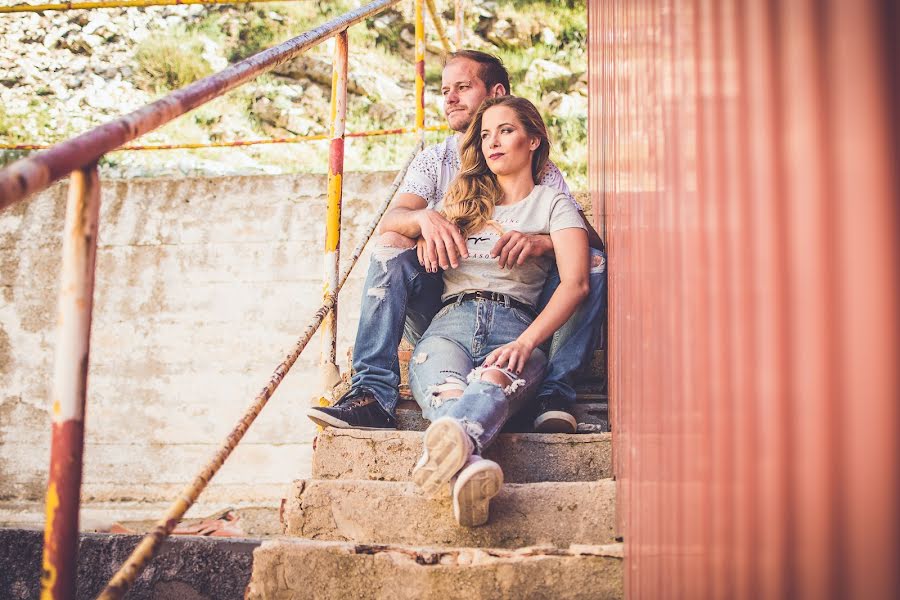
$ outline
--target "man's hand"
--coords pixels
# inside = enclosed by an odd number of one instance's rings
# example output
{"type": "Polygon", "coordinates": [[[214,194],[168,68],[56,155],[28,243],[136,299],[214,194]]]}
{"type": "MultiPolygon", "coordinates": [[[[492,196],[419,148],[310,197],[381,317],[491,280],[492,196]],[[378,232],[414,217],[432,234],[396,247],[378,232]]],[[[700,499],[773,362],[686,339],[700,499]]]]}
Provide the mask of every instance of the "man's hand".
{"type": "Polygon", "coordinates": [[[437,272],[437,266],[445,270],[451,267],[455,268],[459,266],[459,257],[468,258],[468,252],[466,242],[457,226],[449,221],[441,214],[433,210],[423,210],[418,213],[417,218],[421,231],[421,236],[424,241],[424,249],[419,245],[419,257],[428,272],[437,272]]]}
{"type": "Polygon", "coordinates": [[[513,230],[506,233],[500,238],[491,251],[491,257],[498,257],[499,268],[512,268],[517,265],[522,265],[530,258],[546,255],[553,252],[553,246],[549,235],[537,234],[528,234],[513,230]]]}

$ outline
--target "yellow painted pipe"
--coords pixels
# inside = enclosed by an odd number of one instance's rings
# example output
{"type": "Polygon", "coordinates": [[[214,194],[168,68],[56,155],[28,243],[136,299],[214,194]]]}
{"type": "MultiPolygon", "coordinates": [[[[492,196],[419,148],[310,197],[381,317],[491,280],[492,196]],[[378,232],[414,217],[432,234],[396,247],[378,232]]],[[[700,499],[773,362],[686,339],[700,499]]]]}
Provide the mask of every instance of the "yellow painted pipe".
{"type": "MultiPolygon", "coordinates": [[[[268,144],[295,143],[310,141],[319,141],[332,139],[326,134],[255,140],[244,140],[215,142],[145,145],[134,145],[124,146],[112,152],[131,151],[190,149],[222,148],[239,147],[268,144]]],[[[390,135],[402,135],[416,132],[415,128],[396,128],[365,131],[345,134],[346,138],[372,137],[390,135]]],[[[0,144],[0,150],[43,150],[53,147],[53,144],[0,144]]],[[[448,131],[449,127],[445,124],[426,126],[425,131],[448,131]]]]}
{"type": "Polygon", "coordinates": [[[206,4],[239,4],[257,2],[283,2],[292,0],[109,0],[105,1],[72,2],[26,5],[4,6],[0,7],[0,13],[11,13],[57,11],[63,11],[87,9],[137,7],[206,4]]]}

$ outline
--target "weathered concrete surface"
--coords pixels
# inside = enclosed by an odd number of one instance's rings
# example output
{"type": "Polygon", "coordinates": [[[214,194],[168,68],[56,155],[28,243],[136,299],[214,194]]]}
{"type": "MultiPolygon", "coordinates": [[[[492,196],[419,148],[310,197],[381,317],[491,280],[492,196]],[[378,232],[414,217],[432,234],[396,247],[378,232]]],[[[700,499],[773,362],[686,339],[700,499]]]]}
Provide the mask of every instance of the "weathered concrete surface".
{"type": "MultiPolygon", "coordinates": [[[[313,175],[146,179],[103,182],[87,415],[84,502],[170,500],[211,455],[293,345],[321,301],[326,178],[313,175]]],[[[66,183],[0,213],[0,503],[43,499],[49,458],[49,401],[55,340],[56,304],[66,183]]],[[[275,503],[289,482],[309,474],[314,426],[303,414],[317,380],[320,341],[315,338],[203,497],[209,503],[275,503]]],[[[344,256],[352,250],[394,173],[347,174],[344,181],[344,256]]],[[[340,311],[339,349],[351,345],[358,317],[360,292],[368,260],[367,253],[345,288],[340,311]]]]}
{"type": "MultiPolygon", "coordinates": [[[[254,551],[260,541],[197,537],[173,537],[164,543],[159,553],[137,580],[128,595],[129,600],[242,600],[250,578],[254,551]]],[[[43,538],[40,530],[0,529],[0,598],[7,600],[29,600],[39,597],[43,538]]],[[[79,558],[77,599],[94,599],[141,539],[135,535],[83,534],[79,546],[79,558]]]]}
{"type": "Polygon", "coordinates": [[[396,546],[368,546],[343,543],[300,540],[267,541],[254,551],[253,575],[247,594],[247,600],[328,599],[359,598],[393,600],[465,598],[470,600],[519,599],[601,600],[623,598],[622,545],[577,547],[565,550],[545,548],[525,548],[513,550],[407,548],[396,546]]]}
{"type": "MultiPolygon", "coordinates": [[[[591,434],[581,435],[521,433],[517,434],[501,434],[484,455],[501,465],[506,483],[527,483],[545,481],[593,481],[611,477],[611,434],[591,434]]],[[[422,433],[410,431],[381,431],[343,430],[330,428],[318,433],[313,457],[312,476],[318,479],[351,479],[397,481],[410,481],[412,470],[422,451],[422,433]]]]}
{"type": "Polygon", "coordinates": [[[395,544],[494,547],[509,548],[534,545],[551,544],[558,547],[567,547],[571,544],[604,544],[614,542],[615,482],[609,479],[595,482],[557,482],[504,485],[500,494],[492,500],[489,524],[475,528],[461,528],[454,521],[449,494],[433,499],[425,498],[413,483],[345,480],[313,480],[296,482],[284,508],[285,533],[309,539],[395,544]]]}
{"type": "MultiPolygon", "coordinates": [[[[79,530],[84,533],[108,533],[115,524],[135,533],[145,533],[151,530],[168,509],[170,504],[125,502],[89,503],[82,505],[79,516],[79,530]]],[[[280,499],[288,488],[283,485],[276,498],[272,500],[269,506],[215,506],[201,502],[191,507],[181,524],[190,523],[220,517],[227,509],[239,519],[232,526],[242,532],[243,537],[261,538],[280,535],[283,529],[279,515],[280,499]]],[[[46,509],[43,502],[5,503],[0,509],[0,527],[31,529],[43,529],[46,509]]]]}

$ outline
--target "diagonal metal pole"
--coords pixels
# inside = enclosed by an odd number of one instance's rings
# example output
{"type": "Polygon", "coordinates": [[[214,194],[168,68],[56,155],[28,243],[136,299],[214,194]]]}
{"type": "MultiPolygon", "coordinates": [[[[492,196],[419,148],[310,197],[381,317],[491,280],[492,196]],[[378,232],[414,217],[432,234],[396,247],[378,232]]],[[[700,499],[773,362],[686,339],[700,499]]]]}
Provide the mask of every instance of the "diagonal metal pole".
{"type": "Polygon", "coordinates": [[[433,23],[442,45],[446,53],[452,53],[453,49],[450,43],[443,25],[443,21],[438,11],[434,0],[426,0],[426,4],[433,23]]]}

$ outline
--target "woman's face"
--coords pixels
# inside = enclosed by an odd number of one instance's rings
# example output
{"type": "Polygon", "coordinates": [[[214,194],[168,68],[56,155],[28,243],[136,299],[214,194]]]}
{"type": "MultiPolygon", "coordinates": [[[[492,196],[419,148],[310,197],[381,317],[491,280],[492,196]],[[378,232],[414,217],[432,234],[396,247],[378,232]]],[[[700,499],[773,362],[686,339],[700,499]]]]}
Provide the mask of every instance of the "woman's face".
{"type": "Polygon", "coordinates": [[[499,176],[519,174],[523,170],[530,174],[531,170],[531,157],[540,144],[539,139],[528,135],[514,110],[508,106],[498,105],[487,109],[482,116],[481,148],[487,164],[491,171],[499,176]]]}

